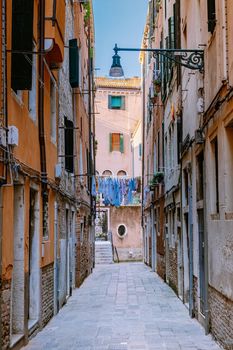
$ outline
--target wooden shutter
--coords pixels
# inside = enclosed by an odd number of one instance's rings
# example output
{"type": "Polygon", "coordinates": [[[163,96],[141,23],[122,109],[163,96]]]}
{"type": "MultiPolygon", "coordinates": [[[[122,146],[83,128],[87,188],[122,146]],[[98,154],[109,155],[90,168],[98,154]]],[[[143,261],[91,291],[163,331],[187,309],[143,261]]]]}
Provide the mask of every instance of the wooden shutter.
{"type": "Polygon", "coordinates": [[[73,173],[74,169],[74,156],[73,152],[74,144],[74,129],[73,122],[69,120],[65,117],[65,169],[69,172],[73,173]]]}
{"type": "Polygon", "coordinates": [[[112,133],[110,133],[109,136],[109,152],[112,152],[112,133]]]}
{"type": "Polygon", "coordinates": [[[123,134],[120,134],[120,152],[123,153],[124,153],[124,138],[123,134]]]}
{"type": "Polygon", "coordinates": [[[12,46],[11,79],[11,86],[14,91],[21,90],[31,90],[32,84],[32,56],[31,52],[33,51],[33,23],[34,5],[34,1],[30,0],[12,0],[12,46]],[[25,54],[25,52],[30,52],[29,54],[25,54]],[[19,53],[14,53],[15,50],[19,53]]]}
{"type": "Polygon", "coordinates": [[[216,11],[215,0],[207,0],[208,17],[208,31],[212,33],[213,33],[216,23],[216,11]]]}
{"type": "Polygon", "coordinates": [[[75,88],[79,86],[79,49],[77,43],[77,39],[73,39],[69,40],[69,76],[70,84],[72,88],[75,88]]]}

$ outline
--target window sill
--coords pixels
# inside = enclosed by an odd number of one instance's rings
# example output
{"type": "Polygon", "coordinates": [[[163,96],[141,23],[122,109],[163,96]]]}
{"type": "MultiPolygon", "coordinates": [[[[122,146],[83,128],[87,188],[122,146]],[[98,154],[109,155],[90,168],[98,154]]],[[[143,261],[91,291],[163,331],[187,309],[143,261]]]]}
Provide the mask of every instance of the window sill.
{"type": "Polygon", "coordinates": [[[218,213],[212,213],[214,214],[210,214],[210,216],[211,220],[215,221],[219,221],[220,219],[220,214],[218,213]]]}
{"type": "Polygon", "coordinates": [[[233,212],[225,212],[225,220],[229,221],[233,220],[233,212]]]}

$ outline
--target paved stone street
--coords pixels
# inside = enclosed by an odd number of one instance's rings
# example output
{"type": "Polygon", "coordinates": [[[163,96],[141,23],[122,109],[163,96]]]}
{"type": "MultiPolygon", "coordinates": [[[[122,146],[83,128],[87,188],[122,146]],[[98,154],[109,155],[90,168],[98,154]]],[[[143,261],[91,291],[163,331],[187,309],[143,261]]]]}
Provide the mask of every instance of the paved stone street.
{"type": "Polygon", "coordinates": [[[152,273],[149,268],[141,263],[128,263],[122,264],[97,266],[92,275],[86,280],[81,288],[75,291],[73,295],[57,316],[53,318],[44,330],[31,340],[25,350],[95,350],[145,350],[215,350],[220,349],[210,336],[205,336],[204,331],[197,321],[190,318],[185,307],[166,284],[152,273]]]}

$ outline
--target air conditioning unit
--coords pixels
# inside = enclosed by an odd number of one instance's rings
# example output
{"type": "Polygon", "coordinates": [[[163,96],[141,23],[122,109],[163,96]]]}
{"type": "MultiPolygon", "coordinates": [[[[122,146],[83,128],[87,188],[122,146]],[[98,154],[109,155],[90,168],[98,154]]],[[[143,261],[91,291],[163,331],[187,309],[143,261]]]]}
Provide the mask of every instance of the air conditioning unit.
{"type": "Polygon", "coordinates": [[[203,144],[204,142],[204,138],[203,131],[201,129],[197,129],[195,132],[195,143],[198,144],[203,144]]]}
{"type": "Polygon", "coordinates": [[[17,146],[18,146],[19,140],[19,132],[17,127],[15,126],[9,126],[8,131],[8,144],[14,147],[17,146]]]}

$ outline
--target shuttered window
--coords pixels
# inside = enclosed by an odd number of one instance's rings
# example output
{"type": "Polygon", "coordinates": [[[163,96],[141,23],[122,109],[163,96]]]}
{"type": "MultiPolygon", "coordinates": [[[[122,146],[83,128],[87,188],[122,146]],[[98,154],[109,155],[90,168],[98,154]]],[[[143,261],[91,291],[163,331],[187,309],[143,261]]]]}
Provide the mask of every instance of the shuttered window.
{"type": "Polygon", "coordinates": [[[169,32],[168,36],[169,40],[168,38],[169,44],[168,42],[169,48],[170,49],[174,49],[175,47],[175,26],[174,17],[170,17],[168,20],[168,34],[169,32]]]}
{"type": "Polygon", "coordinates": [[[79,70],[80,60],[79,53],[79,49],[77,43],[77,39],[73,39],[69,40],[69,78],[71,87],[74,88],[79,87],[79,74],[80,76],[79,70]]]}
{"type": "Polygon", "coordinates": [[[73,152],[74,146],[74,127],[73,122],[69,120],[65,117],[64,119],[65,123],[65,169],[69,172],[73,173],[74,171],[74,156],[73,152]]]}
{"type": "Polygon", "coordinates": [[[12,51],[11,74],[11,86],[14,91],[21,90],[31,90],[32,86],[32,53],[26,54],[24,52],[32,52],[33,48],[33,23],[34,1],[30,0],[12,0],[12,51]]]}
{"type": "Polygon", "coordinates": [[[110,152],[114,151],[118,151],[122,153],[124,153],[124,138],[123,134],[119,133],[111,133],[109,137],[109,148],[110,152]]]}
{"type": "Polygon", "coordinates": [[[216,21],[216,11],[215,0],[207,0],[208,17],[208,31],[212,33],[213,33],[214,29],[215,29],[216,21]]]}
{"type": "Polygon", "coordinates": [[[108,98],[108,108],[111,109],[120,109],[124,110],[125,108],[125,96],[113,96],[109,95],[108,98]]]}

